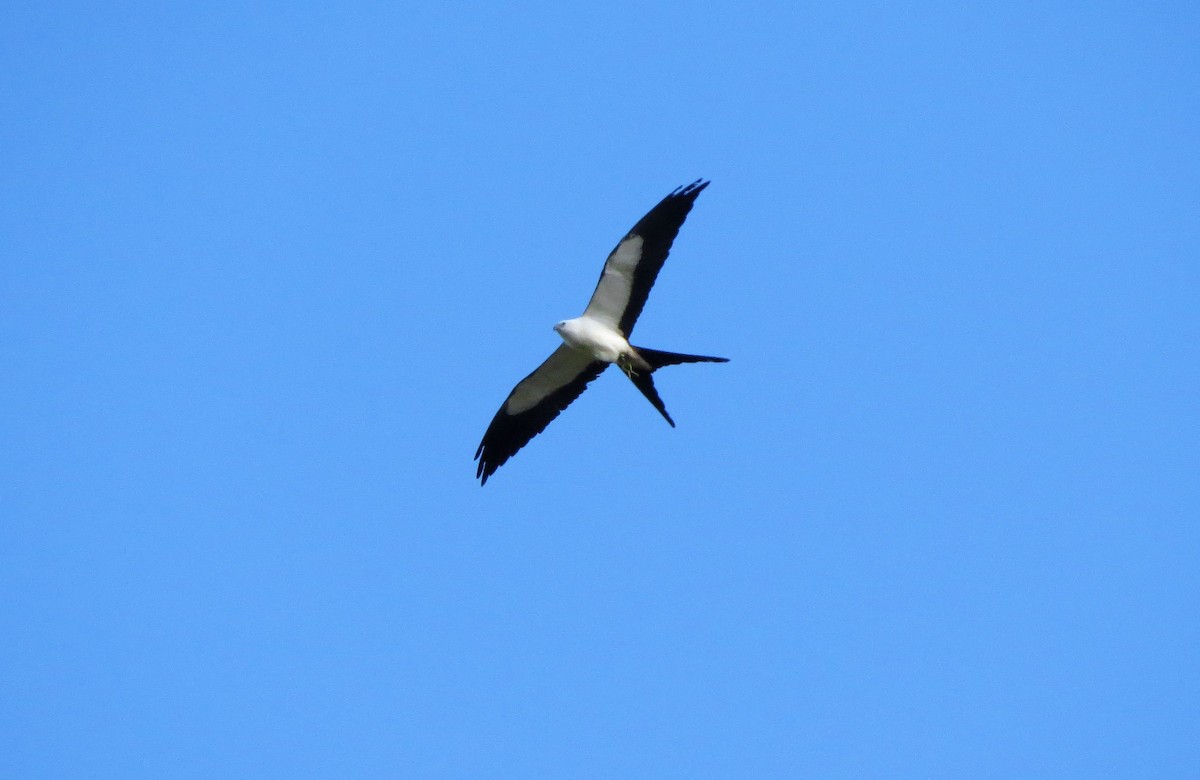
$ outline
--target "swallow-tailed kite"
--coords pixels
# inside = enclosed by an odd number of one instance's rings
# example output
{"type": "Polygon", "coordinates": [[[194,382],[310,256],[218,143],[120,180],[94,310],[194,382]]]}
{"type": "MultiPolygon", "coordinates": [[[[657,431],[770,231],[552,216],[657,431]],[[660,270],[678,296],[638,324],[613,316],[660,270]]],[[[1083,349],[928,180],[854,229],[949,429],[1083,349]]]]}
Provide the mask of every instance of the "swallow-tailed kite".
{"type": "Polygon", "coordinates": [[[554,328],[564,342],[545,362],[515,386],[491,422],[475,454],[481,486],[501,466],[563,411],[609,364],[616,363],[671,426],[675,426],[653,384],[652,373],[663,366],[700,362],[727,362],[726,358],[679,354],[631,346],[627,340],[680,229],[700,192],[709,184],[700,180],[671,192],[630,230],[607,258],[597,286],[582,316],[558,322],[554,328]]]}

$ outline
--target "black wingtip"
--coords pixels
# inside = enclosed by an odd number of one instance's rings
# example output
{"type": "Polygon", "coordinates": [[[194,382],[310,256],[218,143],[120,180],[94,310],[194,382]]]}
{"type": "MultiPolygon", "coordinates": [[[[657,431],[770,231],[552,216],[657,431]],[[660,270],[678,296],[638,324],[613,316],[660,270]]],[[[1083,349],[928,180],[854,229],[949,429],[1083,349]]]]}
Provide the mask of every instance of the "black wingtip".
{"type": "Polygon", "coordinates": [[[688,196],[693,194],[697,195],[707,187],[712,181],[699,178],[689,184],[678,187],[671,194],[671,196],[688,196]]]}

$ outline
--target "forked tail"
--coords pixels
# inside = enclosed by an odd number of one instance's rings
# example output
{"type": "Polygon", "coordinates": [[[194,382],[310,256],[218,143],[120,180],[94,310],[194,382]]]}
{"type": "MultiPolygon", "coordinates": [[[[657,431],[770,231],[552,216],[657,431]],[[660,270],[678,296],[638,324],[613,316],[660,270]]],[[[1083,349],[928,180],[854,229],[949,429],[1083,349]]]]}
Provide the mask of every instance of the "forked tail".
{"type": "Polygon", "coordinates": [[[658,394],[652,379],[652,372],[665,366],[687,363],[710,362],[728,362],[727,358],[680,354],[640,347],[633,347],[651,368],[651,372],[639,372],[635,371],[627,375],[639,390],[672,427],[676,425],[666,410],[665,405],[658,394]]]}

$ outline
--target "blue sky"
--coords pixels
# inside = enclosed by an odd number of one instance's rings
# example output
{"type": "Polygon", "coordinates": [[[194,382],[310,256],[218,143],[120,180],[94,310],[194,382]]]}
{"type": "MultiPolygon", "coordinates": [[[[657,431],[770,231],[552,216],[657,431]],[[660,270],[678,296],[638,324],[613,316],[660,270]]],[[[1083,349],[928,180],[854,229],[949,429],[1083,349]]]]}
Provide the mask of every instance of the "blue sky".
{"type": "Polygon", "coordinates": [[[6,380],[0,384],[0,777],[914,777],[1194,777],[1200,764],[1200,265],[1200,15],[1190,3],[836,4],[129,4],[6,3],[0,14],[0,351],[6,380]],[[679,428],[671,430],[623,378],[611,371],[480,490],[470,456],[507,391],[559,343],[551,324],[581,312],[607,250],[663,194],[698,177],[710,178],[639,321],[636,342],[661,349],[730,356],[732,363],[664,369],[656,382],[679,428]]]}

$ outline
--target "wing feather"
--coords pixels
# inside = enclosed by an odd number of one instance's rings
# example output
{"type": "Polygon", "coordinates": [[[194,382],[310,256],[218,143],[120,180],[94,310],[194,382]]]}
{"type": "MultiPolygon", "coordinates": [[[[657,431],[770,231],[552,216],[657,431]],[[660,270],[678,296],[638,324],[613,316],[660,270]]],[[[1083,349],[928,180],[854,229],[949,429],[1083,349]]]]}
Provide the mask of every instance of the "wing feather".
{"type": "Polygon", "coordinates": [[[596,288],[584,314],[619,330],[628,339],[678,233],[699,194],[707,187],[709,182],[698,180],[672,192],[645,215],[617,245],[607,258],[596,288]]]}
{"type": "Polygon", "coordinates": [[[562,345],[536,369],[516,385],[489,425],[475,455],[478,461],[477,476],[483,485],[493,473],[534,437],[544,430],[553,419],[583,392],[587,385],[607,367],[607,363],[594,361],[589,354],[562,345]]]}

